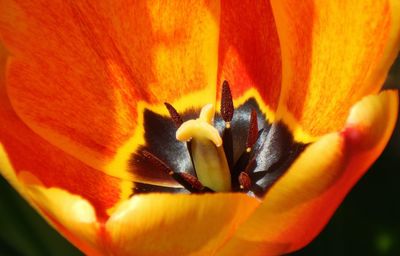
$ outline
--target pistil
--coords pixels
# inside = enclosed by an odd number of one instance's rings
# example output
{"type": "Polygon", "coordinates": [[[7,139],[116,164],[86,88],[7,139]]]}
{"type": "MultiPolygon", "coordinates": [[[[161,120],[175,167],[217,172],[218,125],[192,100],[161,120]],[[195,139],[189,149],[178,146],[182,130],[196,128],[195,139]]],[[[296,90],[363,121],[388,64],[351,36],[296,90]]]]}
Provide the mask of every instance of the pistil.
{"type": "Polygon", "coordinates": [[[222,192],[231,190],[231,178],[229,166],[222,145],[222,140],[217,129],[213,125],[213,121],[215,110],[213,105],[209,104],[202,108],[200,115],[198,119],[186,121],[180,126],[176,133],[177,140],[182,141],[190,141],[191,152],[196,173],[199,180],[203,185],[215,191],[222,192]]]}

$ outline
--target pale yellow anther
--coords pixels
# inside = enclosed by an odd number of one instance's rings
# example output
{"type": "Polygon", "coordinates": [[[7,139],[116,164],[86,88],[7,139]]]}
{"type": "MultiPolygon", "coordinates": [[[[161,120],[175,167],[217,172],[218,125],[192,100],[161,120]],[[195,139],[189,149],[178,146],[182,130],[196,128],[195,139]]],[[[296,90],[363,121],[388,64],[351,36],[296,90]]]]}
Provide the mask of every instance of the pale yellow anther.
{"type": "Polygon", "coordinates": [[[217,129],[212,125],[215,112],[214,106],[211,103],[202,108],[201,112],[198,119],[186,121],[178,128],[176,135],[176,139],[180,141],[191,141],[191,152],[197,176],[199,180],[203,185],[208,187],[215,191],[230,191],[231,187],[231,183],[230,172],[226,157],[222,146],[223,142],[217,129]]]}

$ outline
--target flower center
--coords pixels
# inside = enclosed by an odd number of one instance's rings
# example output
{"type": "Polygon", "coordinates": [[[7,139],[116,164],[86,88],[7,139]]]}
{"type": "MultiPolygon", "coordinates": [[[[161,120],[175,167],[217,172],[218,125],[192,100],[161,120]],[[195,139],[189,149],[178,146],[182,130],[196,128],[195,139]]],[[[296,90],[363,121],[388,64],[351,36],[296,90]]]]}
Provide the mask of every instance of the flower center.
{"type": "Polygon", "coordinates": [[[171,118],[166,118],[148,110],[144,112],[144,124],[146,145],[141,146],[132,156],[130,162],[133,172],[146,178],[135,182],[134,193],[161,192],[183,193],[242,192],[259,197],[263,196],[270,186],[283,174],[302,151],[306,145],[294,141],[292,135],[284,124],[280,122],[271,124],[261,110],[255,98],[250,98],[235,109],[233,103],[230,89],[228,83],[224,82],[222,88],[220,113],[216,113],[213,104],[208,104],[201,109],[197,118],[196,111],[190,110],[180,115],[171,104],[165,103],[171,118]]]}

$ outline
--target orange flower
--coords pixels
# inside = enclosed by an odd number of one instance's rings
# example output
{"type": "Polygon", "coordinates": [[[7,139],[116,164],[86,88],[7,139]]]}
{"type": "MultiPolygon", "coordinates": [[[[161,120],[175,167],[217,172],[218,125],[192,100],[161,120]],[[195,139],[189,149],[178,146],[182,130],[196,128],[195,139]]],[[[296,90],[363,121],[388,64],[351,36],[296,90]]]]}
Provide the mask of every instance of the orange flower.
{"type": "Polygon", "coordinates": [[[347,193],[383,150],[394,127],[398,108],[398,91],[379,91],[399,48],[400,4],[395,0],[358,1],[354,0],[302,1],[280,0],[260,1],[88,1],[3,0],[0,5],[0,36],[2,44],[0,59],[0,172],[43,217],[78,248],[90,255],[273,255],[294,251],[309,243],[321,230],[347,193]],[[204,108],[199,119],[181,124],[180,118],[187,120],[208,103],[216,104],[223,110],[214,117],[211,104],[204,108]],[[225,84],[221,93],[219,85],[225,80],[232,86],[225,84]],[[187,143],[174,140],[178,125],[177,138],[187,143]]]}

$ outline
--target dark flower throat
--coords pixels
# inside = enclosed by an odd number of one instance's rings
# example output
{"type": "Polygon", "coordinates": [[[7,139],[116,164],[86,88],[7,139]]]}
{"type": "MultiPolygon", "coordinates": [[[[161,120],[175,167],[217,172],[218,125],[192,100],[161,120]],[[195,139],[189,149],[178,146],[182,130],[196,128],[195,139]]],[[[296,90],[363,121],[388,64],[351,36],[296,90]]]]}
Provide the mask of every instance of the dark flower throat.
{"type": "MultiPolygon", "coordinates": [[[[220,113],[215,114],[214,125],[220,133],[223,143],[223,148],[229,167],[231,182],[231,191],[246,193],[253,196],[262,197],[279,177],[283,175],[297,157],[304,149],[306,145],[295,141],[287,127],[281,122],[271,124],[262,112],[254,98],[249,98],[246,102],[235,109],[233,104],[231,92],[228,82],[224,81],[222,86],[221,105],[220,113]]],[[[170,115],[170,119],[149,110],[145,110],[144,117],[145,138],[146,144],[133,153],[130,160],[131,172],[140,172],[142,177],[147,177],[152,182],[135,182],[133,193],[167,192],[174,193],[214,193],[214,191],[199,181],[193,161],[190,142],[183,142],[176,140],[175,132],[185,121],[195,118],[199,114],[199,109],[191,109],[183,113],[178,113],[170,103],[164,103],[170,115]]]]}

